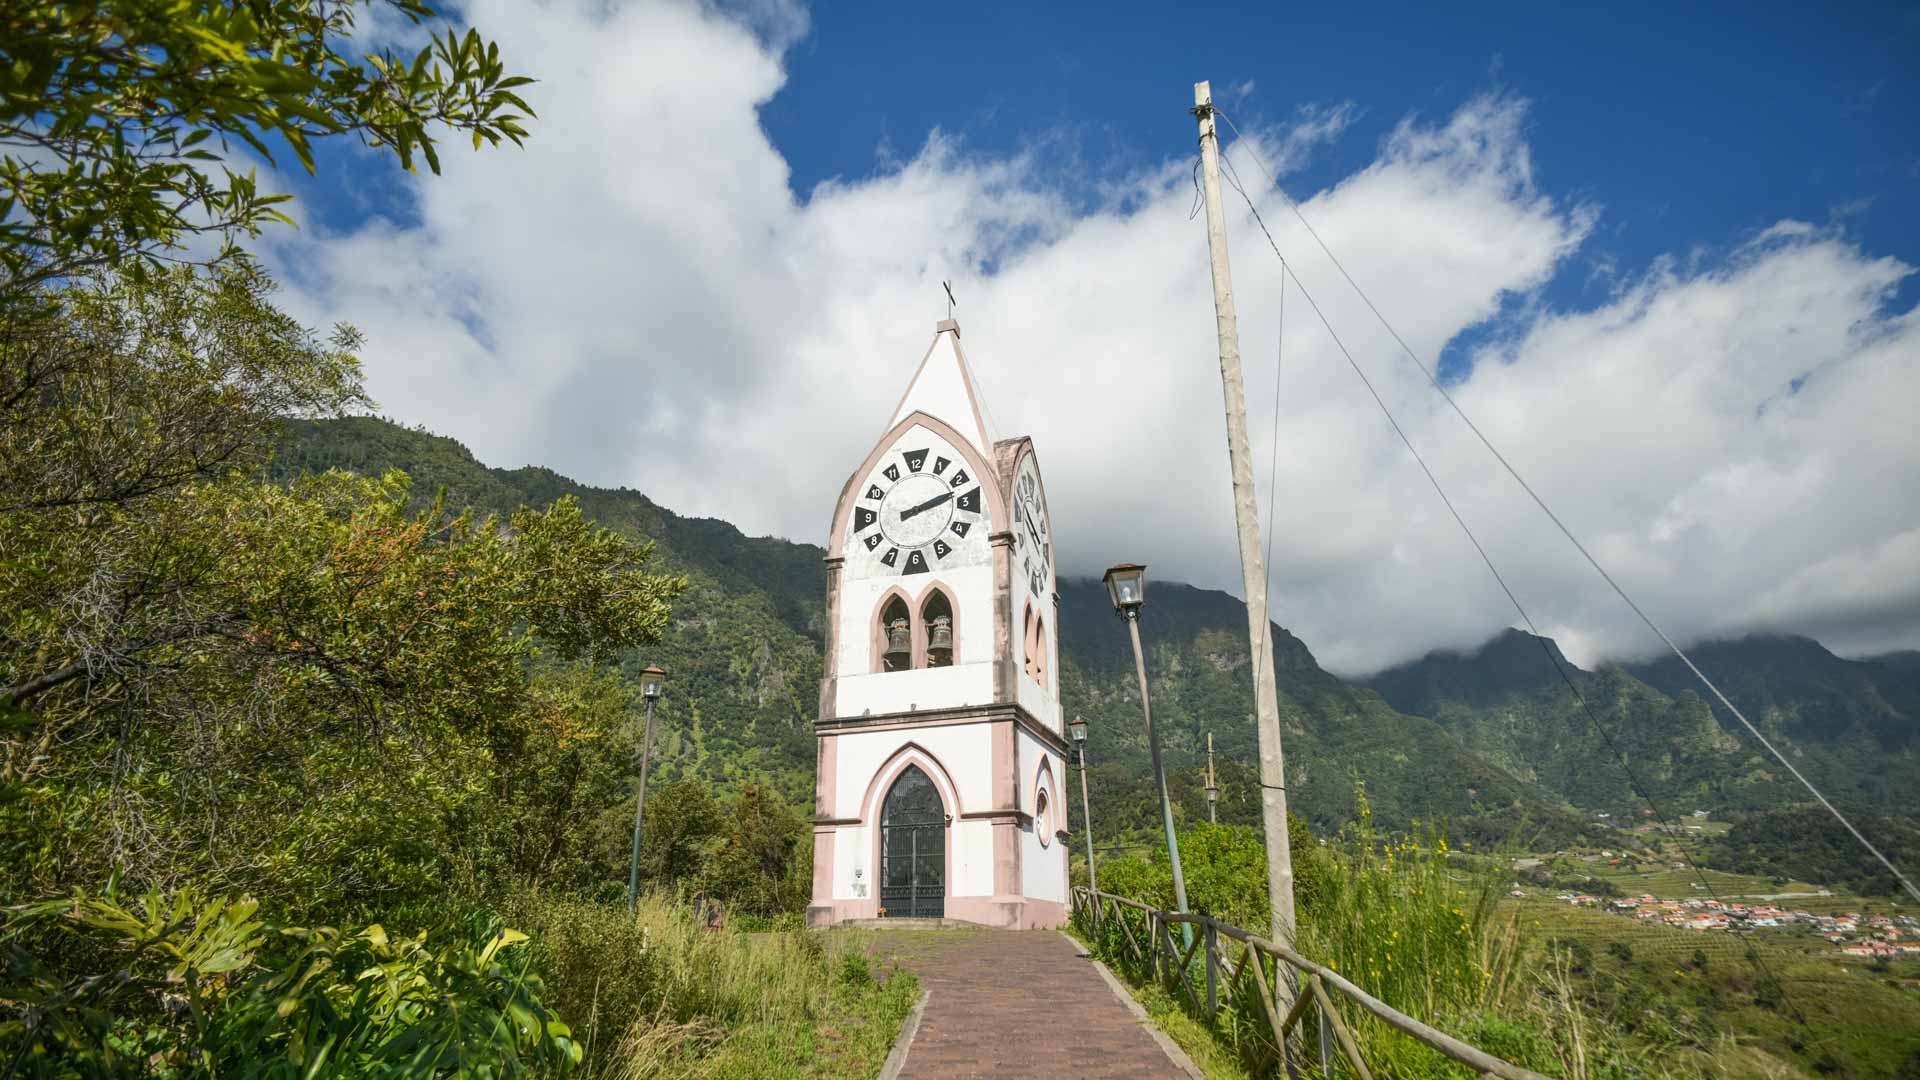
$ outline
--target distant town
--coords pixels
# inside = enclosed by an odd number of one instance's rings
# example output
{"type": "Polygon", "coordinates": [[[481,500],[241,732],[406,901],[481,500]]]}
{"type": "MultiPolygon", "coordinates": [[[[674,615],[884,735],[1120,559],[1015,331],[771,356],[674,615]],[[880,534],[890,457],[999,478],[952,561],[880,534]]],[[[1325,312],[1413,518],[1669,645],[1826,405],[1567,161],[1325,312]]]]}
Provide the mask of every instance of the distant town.
{"type": "MultiPolygon", "coordinates": [[[[1858,913],[1818,914],[1768,903],[1750,904],[1697,898],[1665,899],[1651,895],[1606,899],[1579,892],[1561,892],[1556,898],[1573,906],[1595,908],[1648,922],[1657,921],[1673,927],[1697,931],[1750,932],[1764,928],[1789,928],[1807,932],[1833,943],[1841,954],[1866,958],[1920,957],[1920,922],[1910,915],[1862,915],[1858,913]]],[[[1515,897],[1525,897],[1525,890],[1517,887],[1511,891],[1515,897]]]]}

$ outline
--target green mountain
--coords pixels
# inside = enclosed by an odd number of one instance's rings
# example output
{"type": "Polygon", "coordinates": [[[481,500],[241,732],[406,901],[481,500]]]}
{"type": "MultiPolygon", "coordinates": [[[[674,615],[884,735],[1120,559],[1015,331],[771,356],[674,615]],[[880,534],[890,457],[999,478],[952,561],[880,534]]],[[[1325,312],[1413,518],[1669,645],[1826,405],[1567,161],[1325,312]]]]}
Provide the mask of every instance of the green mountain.
{"type": "MultiPolygon", "coordinates": [[[[397,468],[414,478],[414,500],[427,503],[443,490],[449,504],[499,513],[573,494],[595,521],[654,542],[663,565],[690,579],[667,639],[657,652],[632,662],[657,662],[671,673],[661,717],[664,744],[659,777],[698,776],[724,784],[766,773],[797,806],[810,802],[824,598],[823,549],[813,545],[746,536],[726,522],[680,517],[633,490],[587,488],[543,468],[498,469],[484,466],[456,441],[371,418],[295,423],[273,468],[281,478],[334,467],[369,474],[397,468]]],[[[1361,782],[1378,821],[1391,827],[1417,819],[1446,819],[1474,837],[1569,836],[1580,823],[1551,793],[1465,748],[1457,737],[1432,721],[1394,711],[1379,695],[1323,672],[1303,642],[1274,628],[1293,808],[1324,828],[1351,818],[1361,782]]],[[[1198,773],[1209,731],[1215,736],[1223,820],[1257,821],[1259,798],[1245,606],[1228,594],[1155,581],[1143,620],[1155,709],[1182,816],[1206,813],[1198,773]]],[[[1062,687],[1070,712],[1089,720],[1097,817],[1110,822],[1106,836],[1149,828],[1157,821],[1130,643],[1098,580],[1062,581],[1062,687]]]]}
{"type": "MultiPolygon", "coordinates": [[[[1722,708],[1706,703],[1692,674],[1675,658],[1584,671],[1566,661],[1552,641],[1509,629],[1471,652],[1438,651],[1364,680],[1396,709],[1432,718],[1471,749],[1585,809],[1636,812],[1640,805],[1623,756],[1644,790],[1669,810],[1761,811],[1806,800],[1806,792],[1722,708]],[[1584,710],[1545,653],[1549,649],[1587,702],[1584,710]]],[[[1806,638],[1754,636],[1698,646],[1690,654],[1763,732],[1829,795],[1859,805],[1907,811],[1920,779],[1920,668],[1900,660],[1848,661],[1806,638]]]]}
{"type": "MultiPolygon", "coordinates": [[[[1378,820],[1396,825],[1416,820],[1443,820],[1476,839],[1565,839],[1581,827],[1552,794],[1470,750],[1439,724],[1394,710],[1377,692],[1352,685],[1321,669],[1306,645],[1282,627],[1272,627],[1291,809],[1323,828],[1352,819],[1360,784],[1378,820]]],[[[1217,759],[1245,766],[1243,781],[1222,788],[1222,820],[1258,820],[1257,738],[1252,711],[1252,671],[1244,603],[1228,594],[1175,583],[1153,582],[1141,618],[1155,715],[1170,769],[1178,770],[1204,762],[1207,733],[1213,733],[1217,759]]],[[[1125,626],[1115,615],[1099,580],[1065,580],[1060,583],[1064,698],[1070,712],[1090,722],[1090,745],[1127,775],[1146,776],[1146,753],[1135,671],[1125,626]]],[[[1185,791],[1184,812],[1204,814],[1204,799],[1192,774],[1177,772],[1174,786],[1185,791]]]]}

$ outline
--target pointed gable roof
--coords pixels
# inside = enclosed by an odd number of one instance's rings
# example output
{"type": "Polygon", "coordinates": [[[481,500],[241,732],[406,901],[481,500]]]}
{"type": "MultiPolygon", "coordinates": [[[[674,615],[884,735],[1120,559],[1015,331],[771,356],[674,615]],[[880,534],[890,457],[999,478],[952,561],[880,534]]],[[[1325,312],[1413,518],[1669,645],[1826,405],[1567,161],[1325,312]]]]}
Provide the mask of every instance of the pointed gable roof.
{"type": "Polygon", "coordinates": [[[945,421],[967,438],[984,459],[993,460],[994,443],[983,416],[977,385],[967,364],[960,343],[960,329],[956,321],[949,319],[937,323],[933,341],[889,422],[889,429],[917,410],[945,421]]]}

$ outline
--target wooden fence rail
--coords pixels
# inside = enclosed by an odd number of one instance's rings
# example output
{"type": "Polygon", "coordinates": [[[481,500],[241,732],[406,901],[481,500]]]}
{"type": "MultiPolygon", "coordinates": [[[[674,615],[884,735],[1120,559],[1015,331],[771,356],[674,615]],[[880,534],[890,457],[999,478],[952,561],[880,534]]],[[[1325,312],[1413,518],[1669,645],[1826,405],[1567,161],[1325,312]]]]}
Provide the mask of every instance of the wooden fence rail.
{"type": "Polygon", "coordinates": [[[1452,1037],[1385,1004],[1334,971],[1301,956],[1291,948],[1206,916],[1164,911],[1125,897],[1077,886],[1071,890],[1072,917],[1077,927],[1109,955],[1103,957],[1159,982],[1211,1022],[1227,1024],[1270,1047],[1275,1065],[1287,1059],[1289,1041],[1312,1009],[1317,1017],[1318,1053],[1322,1074],[1332,1075],[1336,1054],[1362,1080],[1373,1079],[1335,995],[1484,1078],[1503,1080],[1543,1080],[1547,1079],[1452,1037]],[[1281,1017],[1276,989],[1284,978],[1295,991],[1290,1009],[1281,1017]]]}

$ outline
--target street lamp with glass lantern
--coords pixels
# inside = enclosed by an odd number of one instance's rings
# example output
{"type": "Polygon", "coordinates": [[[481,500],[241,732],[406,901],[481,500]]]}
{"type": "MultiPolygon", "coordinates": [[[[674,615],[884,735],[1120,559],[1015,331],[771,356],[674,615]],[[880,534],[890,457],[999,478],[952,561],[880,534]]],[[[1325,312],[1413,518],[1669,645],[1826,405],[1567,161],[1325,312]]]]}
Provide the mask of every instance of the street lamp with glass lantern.
{"type": "MultiPolygon", "coordinates": [[[[1114,608],[1128,623],[1142,698],[1142,705],[1152,764],[1159,793],[1175,891],[1176,910],[1184,914],[1189,912],[1182,868],[1159,740],[1151,718],[1150,697],[1143,651],[1138,626],[1139,611],[1144,603],[1146,566],[1137,564],[1120,564],[1109,569],[1104,577],[1114,608]]],[[[1191,924],[1182,923],[1183,935],[1190,945],[1193,933],[1191,924]]]]}
{"type": "MultiPolygon", "coordinates": [[[[1088,734],[1086,722],[1077,716],[1069,725],[1071,736],[1078,751],[1083,802],[1083,828],[1086,833],[1086,842],[1090,893],[1098,893],[1094,843],[1092,839],[1086,758],[1086,749],[1088,734]]],[[[1095,897],[1092,906],[1096,923],[1098,919],[1099,900],[1095,897]]]]}
{"type": "Polygon", "coordinates": [[[662,695],[665,675],[664,670],[655,665],[650,665],[639,675],[645,714],[644,732],[638,765],[635,824],[633,834],[629,884],[629,913],[637,913],[637,890],[644,810],[651,747],[654,735],[654,712],[656,704],[662,695]]]}

